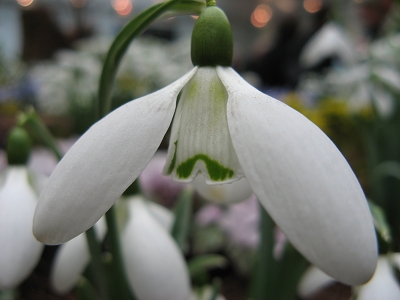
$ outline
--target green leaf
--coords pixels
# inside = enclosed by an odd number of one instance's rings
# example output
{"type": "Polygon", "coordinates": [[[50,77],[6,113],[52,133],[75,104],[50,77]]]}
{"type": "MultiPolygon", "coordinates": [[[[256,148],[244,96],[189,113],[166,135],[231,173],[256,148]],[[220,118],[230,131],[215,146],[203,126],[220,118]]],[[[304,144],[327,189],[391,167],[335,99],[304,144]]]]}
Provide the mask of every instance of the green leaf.
{"type": "Polygon", "coordinates": [[[390,176],[400,180],[400,163],[396,161],[387,161],[381,163],[377,166],[376,167],[373,172],[373,179],[376,180],[381,180],[385,177],[389,177],[390,176]]]}
{"type": "Polygon", "coordinates": [[[226,258],[220,255],[214,254],[209,254],[207,255],[202,255],[195,258],[188,262],[188,267],[190,275],[193,281],[200,282],[204,283],[208,278],[208,272],[210,269],[219,267],[220,268],[226,266],[228,262],[226,258]]]}
{"type": "Polygon", "coordinates": [[[190,228],[190,222],[192,214],[193,194],[192,190],[186,189],[182,193],[175,207],[175,220],[173,226],[171,230],[171,234],[182,251],[183,251],[186,244],[186,241],[189,234],[190,228]]]}
{"type": "Polygon", "coordinates": [[[13,300],[17,298],[17,292],[14,290],[8,290],[6,291],[0,291],[0,300],[13,300]]]}
{"type": "Polygon", "coordinates": [[[369,207],[374,220],[374,223],[377,234],[379,246],[379,250],[380,254],[384,254],[386,253],[390,250],[392,241],[391,230],[391,229],[386,219],[385,213],[383,209],[379,206],[375,204],[371,201],[368,201],[369,207]]]}
{"type": "Polygon", "coordinates": [[[274,240],[274,231],[275,224],[267,213],[262,208],[261,223],[261,242],[258,251],[258,258],[255,263],[255,267],[251,284],[251,298],[255,300],[275,299],[286,300],[291,300],[295,299],[298,282],[308,263],[290,244],[287,244],[283,253],[279,260],[275,259],[273,254],[274,240]]]}
{"type": "Polygon", "coordinates": [[[99,110],[100,118],[104,116],[111,110],[111,100],[112,90],[116,75],[121,61],[132,40],[143,32],[147,28],[158,19],[184,14],[199,14],[205,7],[205,3],[203,2],[187,0],[172,0],[157,4],[149,8],[141,13],[125,26],[115,39],[112,44],[107,54],[103,67],[100,79],[98,95],[99,99],[99,110]]]}
{"type": "Polygon", "coordinates": [[[78,298],[81,300],[98,300],[100,299],[95,289],[92,285],[85,277],[81,277],[78,283],[77,290],[78,298]]]}

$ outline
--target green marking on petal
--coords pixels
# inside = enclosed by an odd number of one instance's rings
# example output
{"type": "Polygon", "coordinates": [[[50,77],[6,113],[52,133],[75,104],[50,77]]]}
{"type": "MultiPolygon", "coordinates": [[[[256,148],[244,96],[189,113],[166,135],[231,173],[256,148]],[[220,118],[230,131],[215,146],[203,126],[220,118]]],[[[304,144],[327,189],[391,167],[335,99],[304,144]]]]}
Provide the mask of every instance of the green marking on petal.
{"type": "Polygon", "coordinates": [[[213,181],[222,181],[228,178],[232,178],[234,175],[234,171],[221,165],[218,161],[210,159],[207,155],[203,154],[198,154],[193,157],[188,159],[184,162],[179,165],[177,169],[177,175],[183,179],[188,178],[191,174],[195,165],[198,160],[202,160],[206,165],[207,170],[210,177],[213,181]]]}
{"type": "Polygon", "coordinates": [[[171,163],[168,169],[167,175],[168,174],[169,176],[172,172],[174,168],[176,163],[176,159],[177,145],[178,141],[177,141],[173,144],[175,145],[175,149],[173,159],[172,158],[171,163]]]}

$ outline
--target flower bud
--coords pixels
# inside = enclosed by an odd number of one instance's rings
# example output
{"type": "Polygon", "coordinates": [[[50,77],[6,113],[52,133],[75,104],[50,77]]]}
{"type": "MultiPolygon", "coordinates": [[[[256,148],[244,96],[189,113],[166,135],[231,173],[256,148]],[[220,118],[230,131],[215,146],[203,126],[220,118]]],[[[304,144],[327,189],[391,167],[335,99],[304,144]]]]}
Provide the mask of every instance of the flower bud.
{"type": "Polygon", "coordinates": [[[9,165],[21,165],[26,164],[27,160],[28,160],[31,148],[31,140],[26,130],[20,127],[14,127],[11,131],[8,137],[7,144],[7,153],[8,161],[9,165]]]}

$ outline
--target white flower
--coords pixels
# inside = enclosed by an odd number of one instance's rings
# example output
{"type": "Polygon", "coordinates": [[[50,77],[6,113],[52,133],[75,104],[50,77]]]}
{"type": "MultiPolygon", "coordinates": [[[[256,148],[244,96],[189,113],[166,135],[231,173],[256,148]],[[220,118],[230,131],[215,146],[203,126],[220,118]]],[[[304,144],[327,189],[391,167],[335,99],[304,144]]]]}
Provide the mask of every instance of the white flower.
{"type": "Polygon", "coordinates": [[[91,227],[116,201],[127,187],[137,178],[156,151],[173,120],[169,149],[164,172],[177,181],[190,182],[197,176],[203,176],[207,184],[231,183],[245,177],[259,200],[294,246],[310,261],[332,276],[348,284],[363,283],[371,277],[376,266],[377,254],[376,238],[372,218],[363,192],[347,161],[324,133],[304,116],[280,102],[260,92],[243,80],[229,65],[232,60],[233,48],[229,22],[223,12],[212,5],[204,10],[196,22],[192,37],[192,60],[196,67],[178,80],[163,89],[122,106],[91,127],[64,157],[54,171],[41,196],[34,218],[34,232],[37,238],[45,243],[54,244],[65,242],[91,227]]]}
{"type": "Polygon", "coordinates": [[[32,224],[34,212],[37,201],[37,194],[31,186],[28,177],[28,172],[25,166],[10,166],[5,170],[5,174],[0,181],[0,290],[12,289],[19,285],[32,271],[38,262],[44,246],[36,240],[32,233],[32,224]]]}
{"type": "Polygon", "coordinates": [[[377,256],[375,235],[371,216],[362,189],[347,162],[331,141],[309,120],[284,104],[260,92],[249,85],[230,67],[196,67],[177,81],[157,92],[131,102],[112,112],[84,134],[65,156],[54,171],[41,196],[35,215],[34,232],[38,239],[49,244],[63,243],[88,229],[112,206],[122,193],[141,172],[157,149],[173,118],[177,96],[183,90],[174,120],[166,169],[177,180],[188,182],[201,172],[209,184],[231,182],[245,176],[260,201],[288,238],[308,259],[334,277],[351,284],[365,282],[373,273],[377,256]],[[195,158],[200,158],[192,164],[195,158]]]}
{"type": "MultiPolygon", "coordinates": [[[[58,294],[62,295],[68,293],[77,285],[79,280],[85,269],[90,261],[90,254],[85,234],[83,233],[64,244],[58,250],[53,263],[50,278],[50,282],[53,290],[58,294]]],[[[173,222],[173,217],[171,212],[163,207],[149,201],[148,208],[150,213],[166,230],[170,230],[173,222]]],[[[106,226],[104,218],[101,218],[95,225],[96,234],[99,241],[104,239],[106,232],[106,226]]],[[[120,200],[123,201],[139,201],[133,197],[131,200],[120,200]]],[[[127,240],[130,246],[129,234],[125,240],[127,240]]],[[[142,226],[146,226],[148,224],[142,224],[142,226]]],[[[125,255],[130,256],[129,252],[125,255]]],[[[130,208],[134,207],[130,204],[130,208]]]]}
{"type": "MultiPolygon", "coordinates": [[[[400,253],[395,253],[390,255],[383,255],[379,257],[374,275],[368,282],[362,285],[353,287],[353,291],[356,296],[355,300],[389,300],[400,299],[400,287],[393,269],[393,265],[399,265],[400,253]]],[[[334,279],[323,272],[319,269],[313,266],[311,266],[304,274],[299,284],[298,291],[299,296],[306,298],[310,297],[315,293],[321,289],[335,283],[334,279]]]]}
{"type": "Polygon", "coordinates": [[[308,298],[320,290],[333,284],[336,282],[333,278],[328,275],[315,266],[310,266],[303,275],[299,283],[297,291],[298,291],[298,295],[302,298],[308,298]]]}
{"type": "Polygon", "coordinates": [[[395,95],[400,92],[400,73],[392,66],[380,65],[376,66],[372,64],[363,63],[343,71],[331,73],[328,77],[328,84],[336,96],[348,99],[349,108],[353,111],[359,111],[364,108],[372,105],[380,116],[387,117],[393,115],[395,104],[395,95]]]}
{"type": "Polygon", "coordinates": [[[357,294],[357,300],[389,300],[400,299],[400,286],[395,274],[390,260],[390,256],[381,256],[378,260],[377,267],[374,275],[371,280],[367,283],[359,287],[357,294]]]}
{"type": "Polygon", "coordinates": [[[169,300],[185,300],[189,299],[191,293],[190,288],[190,279],[184,258],[176,244],[163,226],[157,221],[147,203],[140,197],[134,197],[128,202],[130,215],[130,218],[123,233],[121,241],[122,245],[122,251],[125,263],[128,280],[136,296],[140,300],[154,300],[158,299],[169,300]]]}
{"type": "MultiPolygon", "coordinates": [[[[61,246],[58,250],[53,263],[50,278],[51,288],[57,293],[62,295],[68,293],[77,285],[82,273],[89,263],[90,261],[90,254],[85,234],[83,233],[71,240],[61,246]]],[[[95,225],[96,234],[99,241],[102,241],[106,233],[106,227],[104,218],[101,218],[95,225]]]]}
{"type": "Polygon", "coordinates": [[[325,59],[333,57],[340,60],[343,64],[348,65],[355,63],[356,57],[355,48],[348,36],[345,33],[338,25],[332,22],[329,22],[322,27],[306,44],[300,55],[300,62],[303,67],[309,68],[314,67],[325,59]]]}

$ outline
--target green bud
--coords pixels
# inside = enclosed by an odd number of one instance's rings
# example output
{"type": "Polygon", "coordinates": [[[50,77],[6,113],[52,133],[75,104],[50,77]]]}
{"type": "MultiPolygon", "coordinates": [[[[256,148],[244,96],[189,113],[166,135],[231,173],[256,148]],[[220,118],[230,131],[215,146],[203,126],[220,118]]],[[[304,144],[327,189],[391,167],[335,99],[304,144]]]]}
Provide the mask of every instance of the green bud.
{"type": "Polygon", "coordinates": [[[20,127],[14,127],[9,134],[7,142],[7,151],[8,163],[11,165],[21,165],[26,164],[29,157],[31,146],[31,140],[26,130],[20,127]]]}
{"type": "Polygon", "coordinates": [[[192,63],[196,66],[230,66],[232,62],[233,52],[233,38],[230,24],[224,12],[217,7],[212,6],[206,8],[200,15],[195,24],[192,35],[191,48],[191,55],[192,63]]]}

